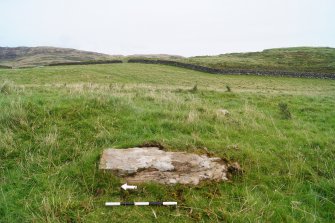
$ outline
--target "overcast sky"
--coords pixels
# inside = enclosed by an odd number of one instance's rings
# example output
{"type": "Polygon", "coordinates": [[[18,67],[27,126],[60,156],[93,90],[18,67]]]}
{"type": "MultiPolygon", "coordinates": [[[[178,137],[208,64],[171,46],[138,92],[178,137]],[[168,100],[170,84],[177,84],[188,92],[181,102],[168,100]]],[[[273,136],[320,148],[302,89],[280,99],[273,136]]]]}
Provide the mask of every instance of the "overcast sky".
{"type": "Polygon", "coordinates": [[[196,55],[212,55],[230,52],[258,51],[268,48],[300,46],[326,46],[335,47],[335,0],[28,0],[0,0],[0,46],[48,46],[67,47],[113,54],[145,54],[160,53],[175,54],[187,56],[196,55]]]}

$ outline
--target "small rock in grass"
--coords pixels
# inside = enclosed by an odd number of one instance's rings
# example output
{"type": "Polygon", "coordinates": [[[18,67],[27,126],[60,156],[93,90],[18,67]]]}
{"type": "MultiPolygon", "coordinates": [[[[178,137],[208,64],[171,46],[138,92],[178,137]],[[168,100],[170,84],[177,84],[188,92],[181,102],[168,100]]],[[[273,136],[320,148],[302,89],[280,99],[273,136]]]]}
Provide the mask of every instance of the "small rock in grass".
{"type": "Polygon", "coordinates": [[[218,115],[226,116],[230,114],[228,110],[224,109],[218,109],[217,112],[218,115]]]}
{"type": "Polygon", "coordinates": [[[233,144],[235,145],[230,145],[225,148],[229,149],[239,150],[239,148],[238,144],[233,144]]]}

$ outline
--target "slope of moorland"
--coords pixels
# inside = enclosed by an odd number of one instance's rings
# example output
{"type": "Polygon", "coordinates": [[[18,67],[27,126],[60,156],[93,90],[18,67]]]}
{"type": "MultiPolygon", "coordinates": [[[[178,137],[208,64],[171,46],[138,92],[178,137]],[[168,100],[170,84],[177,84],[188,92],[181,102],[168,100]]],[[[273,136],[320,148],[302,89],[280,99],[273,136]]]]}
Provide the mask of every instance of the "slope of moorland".
{"type": "Polygon", "coordinates": [[[10,69],[11,67],[3,65],[0,65],[0,69],[10,69]]]}
{"type": "Polygon", "coordinates": [[[287,48],[269,49],[259,52],[222,54],[217,56],[200,56],[181,59],[177,61],[183,62],[221,69],[240,69],[266,71],[282,71],[303,72],[326,73],[331,73],[335,74],[335,48],[321,47],[295,47],[291,48],[287,48]]]}
{"type": "Polygon", "coordinates": [[[120,56],[112,56],[104,54],[92,52],[77,50],[73,49],[50,47],[17,47],[13,48],[7,47],[0,47],[0,65],[15,67],[21,67],[34,66],[45,65],[53,63],[78,62],[84,61],[99,60],[106,60],[115,58],[120,56]]]}
{"type": "Polygon", "coordinates": [[[218,56],[199,56],[187,58],[175,55],[159,54],[151,54],[145,55],[141,54],[126,56],[115,56],[71,49],[47,47],[22,47],[12,48],[0,47],[0,66],[18,67],[37,66],[57,63],[80,62],[100,60],[100,61],[107,60],[121,59],[125,61],[132,59],[169,60],[198,65],[212,68],[221,69],[260,71],[270,71],[310,73],[335,74],[335,48],[319,47],[300,47],[286,48],[270,49],[259,52],[223,54],[218,56]]]}
{"type": "Polygon", "coordinates": [[[106,65],[68,66],[0,70],[0,222],[210,222],[335,222],[335,139],[335,81],[328,80],[251,76],[213,75],[169,66],[125,63],[106,65]],[[121,179],[98,170],[99,156],[104,148],[121,148],[137,146],[152,141],[160,142],[167,150],[208,153],[239,162],[244,171],[242,175],[236,175],[231,182],[213,183],[208,182],[197,186],[167,186],[148,183],[143,185],[135,192],[120,194],[121,179]],[[105,208],[104,201],[178,201],[178,208],[158,207],[127,207],[105,208]],[[223,116],[217,109],[228,109],[231,115],[223,116]]]}

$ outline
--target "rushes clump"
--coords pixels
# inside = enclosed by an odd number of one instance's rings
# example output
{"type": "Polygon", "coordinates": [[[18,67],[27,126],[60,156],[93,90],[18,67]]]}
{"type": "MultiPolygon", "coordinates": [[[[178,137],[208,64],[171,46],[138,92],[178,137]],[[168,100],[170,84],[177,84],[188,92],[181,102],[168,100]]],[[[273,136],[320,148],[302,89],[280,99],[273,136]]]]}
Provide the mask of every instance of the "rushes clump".
{"type": "Polygon", "coordinates": [[[198,91],[198,87],[196,83],[190,91],[192,93],[196,93],[198,91]]]}
{"type": "Polygon", "coordinates": [[[291,113],[288,107],[287,103],[280,102],[278,105],[281,117],[283,118],[281,119],[291,119],[292,117],[291,113]]]}
{"type": "Polygon", "coordinates": [[[3,94],[8,95],[14,92],[15,90],[16,92],[16,88],[14,84],[13,83],[13,82],[8,81],[4,81],[4,82],[0,84],[0,93],[3,94]]]}

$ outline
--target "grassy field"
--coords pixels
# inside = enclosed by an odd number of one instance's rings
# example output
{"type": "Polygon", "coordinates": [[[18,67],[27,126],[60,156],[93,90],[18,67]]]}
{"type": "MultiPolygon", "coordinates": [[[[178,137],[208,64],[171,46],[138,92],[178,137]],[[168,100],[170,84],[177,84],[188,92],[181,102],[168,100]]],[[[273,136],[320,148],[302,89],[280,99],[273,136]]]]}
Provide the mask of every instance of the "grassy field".
{"type": "Polygon", "coordinates": [[[335,48],[323,47],[294,47],[290,48],[268,49],[260,52],[240,53],[223,54],[218,56],[202,56],[180,59],[180,61],[190,63],[221,69],[237,69],[260,70],[303,72],[330,73],[335,74],[335,48]]]}
{"type": "Polygon", "coordinates": [[[0,222],[303,222],[335,222],[335,81],[327,80],[248,76],[213,75],[174,67],[160,65],[126,64],[51,67],[24,69],[0,70],[0,222]],[[235,176],[231,182],[213,183],[204,183],[198,186],[166,186],[150,183],[139,186],[138,192],[120,193],[121,179],[98,170],[99,156],[104,148],[120,148],[136,146],[151,141],[159,142],[171,151],[203,152],[205,147],[215,155],[239,162],[244,170],[243,175],[235,176]],[[161,207],[127,207],[105,208],[104,201],[144,201],[167,200],[180,202],[177,208],[161,207]],[[216,111],[223,108],[230,111],[230,116],[221,116],[216,111]]]}

